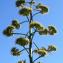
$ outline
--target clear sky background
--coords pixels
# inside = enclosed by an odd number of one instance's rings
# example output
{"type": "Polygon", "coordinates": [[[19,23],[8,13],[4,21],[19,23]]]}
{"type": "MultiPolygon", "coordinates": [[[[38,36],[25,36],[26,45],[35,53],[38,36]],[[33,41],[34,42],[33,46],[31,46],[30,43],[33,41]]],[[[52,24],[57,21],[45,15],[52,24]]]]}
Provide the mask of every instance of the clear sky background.
{"type": "MultiPolygon", "coordinates": [[[[44,25],[46,27],[49,25],[54,25],[55,26],[57,30],[57,34],[56,34],[53,36],[48,36],[50,35],[46,36],[40,36],[37,34],[34,39],[39,47],[44,46],[46,47],[51,44],[55,44],[57,47],[57,51],[53,53],[47,55],[47,56],[38,60],[42,61],[44,63],[63,63],[63,0],[37,0],[39,1],[35,0],[38,2],[38,1],[41,2],[49,7],[49,11],[48,14],[42,15],[41,14],[36,16],[34,19],[34,20],[38,21],[44,25]]],[[[17,19],[20,21],[25,20],[23,18],[25,17],[23,17],[18,14],[18,10],[15,5],[15,1],[17,0],[0,0],[0,63],[17,63],[18,60],[25,59],[29,59],[25,57],[27,57],[27,53],[26,55],[23,51],[24,54],[19,57],[13,57],[10,52],[10,51],[13,46],[17,46],[16,47],[18,46],[19,49],[21,47],[17,45],[15,45],[15,42],[16,36],[19,37],[19,36],[15,35],[15,36],[11,37],[7,37],[2,34],[2,32],[7,26],[11,24],[12,20],[16,18],[17,19]]],[[[23,27],[21,30],[21,32],[25,32],[25,30],[28,29],[24,27],[28,27],[24,24],[22,27],[23,27]]],[[[20,31],[19,29],[17,32],[20,31]]],[[[27,63],[29,63],[28,60],[27,63]]]]}

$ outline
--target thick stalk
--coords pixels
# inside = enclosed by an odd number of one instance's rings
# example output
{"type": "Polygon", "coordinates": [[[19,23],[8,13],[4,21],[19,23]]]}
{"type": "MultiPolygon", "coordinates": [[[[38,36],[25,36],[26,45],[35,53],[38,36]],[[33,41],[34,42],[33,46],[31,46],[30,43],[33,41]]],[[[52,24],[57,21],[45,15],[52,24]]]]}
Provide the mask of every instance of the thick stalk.
{"type": "MultiPolygon", "coordinates": [[[[32,52],[32,40],[31,29],[29,27],[29,38],[30,42],[29,47],[29,57],[30,63],[33,63],[32,52]]],[[[32,19],[32,13],[30,13],[30,20],[29,25],[31,23],[32,19]]]]}
{"type": "MultiPolygon", "coordinates": [[[[33,63],[32,51],[32,34],[31,36],[32,31],[29,26],[29,40],[30,40],[29,49],[29,59],[30,63],[33,63]]],[[[29,25],[30,25],[31,22],[33,21],[32,12],[30,14],[30,19],[29,25]]],[[[30,7],[32,6],[31,4],[30,7]]],[[[31,1],[32,1],[33,0],[31,0],[31,1]]]]}

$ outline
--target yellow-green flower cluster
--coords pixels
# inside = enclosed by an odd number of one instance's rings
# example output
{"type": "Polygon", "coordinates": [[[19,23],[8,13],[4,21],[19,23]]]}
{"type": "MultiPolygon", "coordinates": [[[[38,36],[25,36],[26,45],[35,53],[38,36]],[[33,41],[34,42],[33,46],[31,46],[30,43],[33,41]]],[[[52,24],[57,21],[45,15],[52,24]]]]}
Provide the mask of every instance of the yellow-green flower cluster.
{"type": "Polygon", "coordinates": [[[48,34],[48,30],[45,28],[42,30],[43,29],[39,30],[39,34],[42,35],[47,35],[48,34]]]}
{"type": "Polygon", "coordinates": [[[56,46],[54,45],[49,45],[47,49],[44,47],[43,47],[39,49],[34,49],[36,50],[32,51],[38,54],[43,57],[46,55],[47,55],[47,53],[54,51],[56,51],[56,46]]]}
{"type": "Polygon", "coordinates": [[[14,46],[11,50],[11,54],[14,56],[20,56],[20,52],[18,48],[17,50],[14,46]]]}
{"type": "Polygon", "coordinates": [[[21,38],[17,38],[16,43],[17,44],[21,46],[24,46],[29,44],[29,39],[28,38],[24,38],[20,37],[21,38]]]}
{"type": "Polygon", "coordinates": [[[56,30],[53,26],[48,26],[48,32],[50,35],[54,35],[57,31],[56,30]]]}
{"type": "Polygon", "coordinates": [[[17,20],[13,20],[11,25],[6,28],[3,32],[4,35],[8,36],[12,36],[13,34],[13,30],[15,29],[19,29],[20,27],[20,25],[17,20]]]}
{"type": "Polygon", "coordinates": [[[49,45],[48,48],[48,52],[55,51],[56,51],[56,46],[54,45],[49,45]]]}
{"type": "Polygon", "coordinates": [[[36,3],[34,2],[36,1],[32,1],[28,3],[31,4],[31,5],[36,3]]]}
{"type": "Polygon", "coordinates": [[[57,32],[55,28],[56,27],[50,26],[48,26],[48,29],[44,28],[39,30],[39,34],[42,35],[47,35],[48,34],[53,35],[57,32]]]}
{"type": "Polygon", "coordinates": [[[13,20],[12,23],[13,26],[17,29],[21,28],[20,27],[20,25],[17,20],[13,20]]]}
{"type": "Polygon", "coordinates": [[[39,11],[43,14],[47,13],[48,12],[48,8],[40,3],[36,6],[36,8],[41,10],[39,11]]]}
{"type": "Polygon", "coordinates": [[[4,35],[9,36],[14,35],[12,33],[14,28],[16,27],[13,26],[8,26],[3,32],[4,35]]]}
{"type": "Polygon", "coordinates": [[[48,53],[47,52],[45,49],[37,49],[39,50],[35,50],[33,51],[43,57],[44,56],[48,53]]]}
{"type": "Polygon", "coordinates": [[[45,56],[47,53],[47,51],[43,50],[38,50],[38,52],[37,53],[42,56],[45,56]]]}
{"type": "Polygon", "coordinates": [[[25,7],[21,9],[20,8],[19,13],[20,15],[27,16],[31,13],[32,10],[33,9],[28,7],[28,8],[25,7]]]}
{"type": "Polygon", "coordinates": [[[18,63],[26,63],[26,61],[18,61],[18,63]]]}
{"type": "Polygon", "coordinates": [[[25,0],[17,0],[16,3],[16,7],[18,7],[25,3],[25,0]]]}
{"type": "Polygon", "coordinates": [[[36,28],[36,29],[40,35],[47,35],[48,34],[53,35],[57,32],[55,28],[52,26],[48,26],[48,28],[44,28],[40,23],[33,21],[30,23],[30,28],[36,28]]]}
{"type": "Polygon", "coordinates": [[[43,29],[43,26],[39,23],[34,21],[30,23],[30,28],[36,28],[38,30],[43,29]]]}
{"type": "Polygon", "coordinates": [[[44,47],[42,47],[41,50],[43,50],[47,51],[48,50],[44,47]]]}

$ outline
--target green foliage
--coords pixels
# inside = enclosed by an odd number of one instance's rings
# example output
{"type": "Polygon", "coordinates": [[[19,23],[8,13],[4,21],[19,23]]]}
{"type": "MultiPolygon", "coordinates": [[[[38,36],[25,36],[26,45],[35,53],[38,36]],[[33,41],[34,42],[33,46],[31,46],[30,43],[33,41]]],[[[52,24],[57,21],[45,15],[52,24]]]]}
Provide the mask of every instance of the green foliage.
{"type": "Polygon", "coordinates": [[[14,56],[20,56],[20,52],[19,49],[18,49],[15,47],[14,46],[11,50],[11,54],[14,56]]]}
{"type": "Polygon", "coordinates": [[[17,44],[21,46],[23,46],[28,45],[29,41],[29,39],[28,38],[24,38],[20,37],[21,38],[17,38],[16,43],[17,44]]]}

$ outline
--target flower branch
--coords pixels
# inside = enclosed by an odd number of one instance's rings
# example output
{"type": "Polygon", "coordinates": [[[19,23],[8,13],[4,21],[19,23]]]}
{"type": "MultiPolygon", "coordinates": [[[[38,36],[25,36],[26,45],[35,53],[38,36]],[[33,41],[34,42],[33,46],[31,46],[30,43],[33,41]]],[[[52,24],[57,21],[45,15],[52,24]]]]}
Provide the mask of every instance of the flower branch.
{"type": "Polygon", "coordinates": [[[28,37],[28,35],[27,34],[17,33],[11,33],[14,34],[19,35],[23,35],[28,37]]]}
{"type": "Polygon", "coordinates": [[[33,62],[33,63],[37,60],[43,56],[40,56],[36,58],[33,62]]]}

